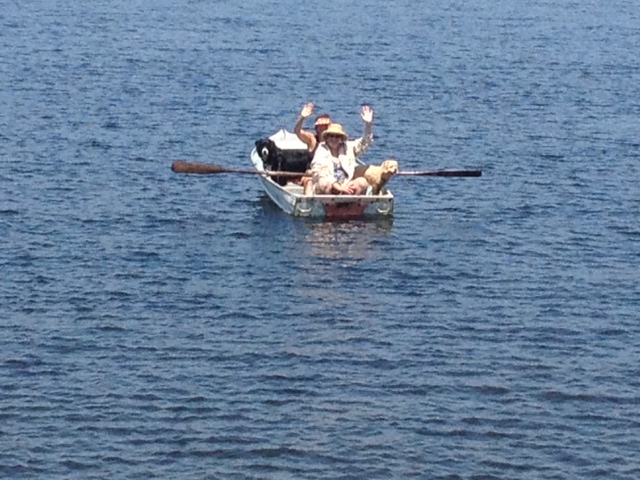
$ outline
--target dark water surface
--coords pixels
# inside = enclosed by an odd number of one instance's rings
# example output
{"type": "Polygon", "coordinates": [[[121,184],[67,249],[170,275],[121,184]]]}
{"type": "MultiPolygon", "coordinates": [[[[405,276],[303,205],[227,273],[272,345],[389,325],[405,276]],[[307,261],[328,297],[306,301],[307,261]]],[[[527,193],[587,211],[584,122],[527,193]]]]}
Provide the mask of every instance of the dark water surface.
{"type": "Polygon", "coordinates": [[[640,479],[640,121],[640,10],[636,1],[444,1],[274,2],[101,0],[82,2],[0,0],[0,478],[361,479],[419,478],[450,479],[640,479]],[[376,142],[364,159],[373,163],[394,155],[403,169],[482,168],[481,179],[401,177],[391,181],[398,205],[393,221],[328,223],[293,220],[274,208],[251,176],[178,176],[168,169],[173,159],[188,159],[247,169],[252,142],[283,127],[292,128],[301,105],[311,99],[356,135],[361,131],[360,104],[369,102],[376,111],[376,142]]]}

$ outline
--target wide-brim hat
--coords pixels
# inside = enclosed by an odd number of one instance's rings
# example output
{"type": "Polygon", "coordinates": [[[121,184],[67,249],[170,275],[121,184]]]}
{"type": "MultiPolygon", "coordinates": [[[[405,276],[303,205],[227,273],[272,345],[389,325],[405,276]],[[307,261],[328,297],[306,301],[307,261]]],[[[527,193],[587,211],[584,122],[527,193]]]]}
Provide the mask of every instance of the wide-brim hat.
{"type": "Polygon", "coordinates": [[[326,136],[331,134],[338,135],[342,136],[344,140],[348,140],[348,136],[344,130],[341,124],[336,123],[332,123],[322,134],[321,140],[322,138],[323,142],[326,138],[326,136]]]}

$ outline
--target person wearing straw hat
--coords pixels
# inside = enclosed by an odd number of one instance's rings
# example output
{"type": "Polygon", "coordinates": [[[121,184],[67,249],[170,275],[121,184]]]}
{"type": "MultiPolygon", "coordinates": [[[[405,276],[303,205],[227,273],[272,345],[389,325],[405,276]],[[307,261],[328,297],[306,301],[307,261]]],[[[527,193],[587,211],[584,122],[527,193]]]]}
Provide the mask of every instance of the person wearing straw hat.
{"type": "Polygon", "coordinates": [[[367,180],[361,177],[353,179],[357,163],[356,158],[364,153],[372,143],[373,139],[372,131],[373,111],[370,106],[363,106],[361,116],[365,124],[365,132],[362,138],[349,142],[348,137],[341,124],[333,123],[321,134],[321,142],[318,146],[310,167],[313,181],[305,183],[305,195],[320,194],[331,194],[364,195],[368,187],[367,180]]]}

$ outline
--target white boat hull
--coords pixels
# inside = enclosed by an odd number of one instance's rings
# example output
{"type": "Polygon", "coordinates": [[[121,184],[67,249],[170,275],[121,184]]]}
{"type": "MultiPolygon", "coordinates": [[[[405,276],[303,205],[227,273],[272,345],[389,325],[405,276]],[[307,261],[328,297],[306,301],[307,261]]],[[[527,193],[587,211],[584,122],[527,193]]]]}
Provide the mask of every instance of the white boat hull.
{"type": "MultiPolygon", "coordinates": [[[[296,217],[323,218],[329,219],[354,218],[387,217],[393,215],[394,203],[394,195],[388,190],[384,188],[380,195],[321,195],[305,196],[302,188],[298,183],[288,182],[285,186],[281,186],[273,181],[269,175],[259,177],[264,190],[274,203],[280,207],[286,213],[296,217]]],[[[305,149],[305,145],[292,133],[285,130],[281,130],[270,137],[282,149],[305,149]]],[[[251,151],[251,160],[255,168],[259,171],[264,171],[263,163],[255,148],[251,151]]]]}

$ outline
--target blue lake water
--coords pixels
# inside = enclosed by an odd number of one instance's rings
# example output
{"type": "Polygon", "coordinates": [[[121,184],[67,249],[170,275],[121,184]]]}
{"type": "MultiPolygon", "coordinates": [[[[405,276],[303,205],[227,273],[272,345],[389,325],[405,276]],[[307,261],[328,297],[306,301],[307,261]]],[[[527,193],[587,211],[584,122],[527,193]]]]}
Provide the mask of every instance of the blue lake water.
{"type": "Polygon", "coordinates": [[[636,479],[640,477],[640,101],[640,12],[635,1],[446,1],[274,2],[101,0],[82,2],[0,1],[0,478],[361,479],[419,478],[438,479],[636,479]],[[170,172],[171,161],[182,159],[247,169],[253,141],[292,125],[305,102],[314,101],[355,136],[361,132],[360,104],[373,105],[375,143],[362,159],[372,163],[395,156],[404,170],[481,168],[482,178],[395,177],[390,184],[398,204],[390,221],[313,222],[289,218],[272,205],[251,175],[181,176],[170,172]]]}

